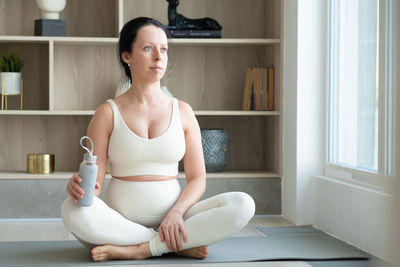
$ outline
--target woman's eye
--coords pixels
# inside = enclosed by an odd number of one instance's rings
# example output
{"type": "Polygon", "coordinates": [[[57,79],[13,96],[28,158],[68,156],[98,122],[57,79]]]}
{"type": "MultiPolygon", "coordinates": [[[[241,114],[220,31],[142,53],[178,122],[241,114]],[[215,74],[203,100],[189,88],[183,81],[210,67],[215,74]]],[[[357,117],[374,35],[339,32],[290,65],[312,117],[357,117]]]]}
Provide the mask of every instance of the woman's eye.
{"type": "Polygon", "coordinates": [[[168,48],[161,48],[161,51],[166,53],[167,51],[168,53],[168,48]]]}
{"type": "Polygon", "coordinates": [[[145,50],[149,50],[147,51],[151,50],[151,46],[147,46],[146,45],[145,50]]]}

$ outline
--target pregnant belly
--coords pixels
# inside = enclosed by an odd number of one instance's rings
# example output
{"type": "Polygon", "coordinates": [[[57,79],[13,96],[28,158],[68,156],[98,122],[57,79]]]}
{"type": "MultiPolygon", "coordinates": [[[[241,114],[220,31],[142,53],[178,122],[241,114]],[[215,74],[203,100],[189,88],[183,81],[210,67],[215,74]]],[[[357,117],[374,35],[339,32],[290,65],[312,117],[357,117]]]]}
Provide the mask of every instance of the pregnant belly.
{"type": "Polygon", "coordinates": [[[177,180],[159,181],[142,181],[140,182],[128,181],[112,178],[104,194],[104,202],[112,208],[119,212],[125,217],[130,220],[148,227],[152,227],[158,225],[176,202],[181,192],[181,188],[177,180]]]}

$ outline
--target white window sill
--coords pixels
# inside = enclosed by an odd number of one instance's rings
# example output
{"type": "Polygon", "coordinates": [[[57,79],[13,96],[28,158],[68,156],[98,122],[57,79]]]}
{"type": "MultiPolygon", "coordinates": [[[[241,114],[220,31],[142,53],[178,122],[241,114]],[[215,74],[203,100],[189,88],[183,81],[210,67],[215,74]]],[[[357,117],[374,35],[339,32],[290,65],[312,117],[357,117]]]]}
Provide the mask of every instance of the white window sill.
{"type": "Polygon", "coordinates": [[[360,190],[382,195],[388,197],[394,197],[396,193],[395,188],[396,188],[394,179],[389,179],[385,181],[376,181],[376,183],[371,183],[363,181],[346,176],[341,176],[343,177],[337,175],[333,176],[329,175],[315,175],[311,177],[314,179],[319,179],[355,188],[360,190]]]}

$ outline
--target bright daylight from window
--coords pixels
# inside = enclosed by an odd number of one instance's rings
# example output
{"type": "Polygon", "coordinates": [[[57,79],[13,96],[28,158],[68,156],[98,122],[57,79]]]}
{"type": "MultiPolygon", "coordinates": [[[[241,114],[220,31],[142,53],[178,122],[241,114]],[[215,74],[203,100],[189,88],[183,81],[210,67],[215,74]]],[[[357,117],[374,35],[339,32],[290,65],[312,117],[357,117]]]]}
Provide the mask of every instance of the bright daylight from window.
{"type": "Polygon", "coordinates": [[[329,154],[328,159],[330,163],[374,172],[378,172],[379,116],[379,88],[380,82],[379,69],[381,62],[379,56],[379,44],[378,40],[380,35],[379,16],[379,0],[332,0],[330,8],[330,26],[329,105],[329,154]]]}

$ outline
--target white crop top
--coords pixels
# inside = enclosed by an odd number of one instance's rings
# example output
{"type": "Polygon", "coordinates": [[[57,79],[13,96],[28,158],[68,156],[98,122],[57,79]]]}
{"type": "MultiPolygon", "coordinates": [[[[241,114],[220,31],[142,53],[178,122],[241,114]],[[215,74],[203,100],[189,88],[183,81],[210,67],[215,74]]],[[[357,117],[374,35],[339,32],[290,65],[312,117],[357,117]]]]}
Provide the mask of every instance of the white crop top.
{"type": "Polygon", "coordinates": [[[183,157],[186,149],[184,132],[182,127],[177,99],[173,97],[173,106],[172,117],[168,129],[161,135],[157,137],[149,139],[141,137],[134,133],[125,123],[114,101],[110,99],[106,101],[112,106],[114,122],[113,130],[109,140],[108,152],[111,174],[112,176],[121,177],[141,175],[158,175],[173,176],[178,175],[178,163],[183,157]]]}

